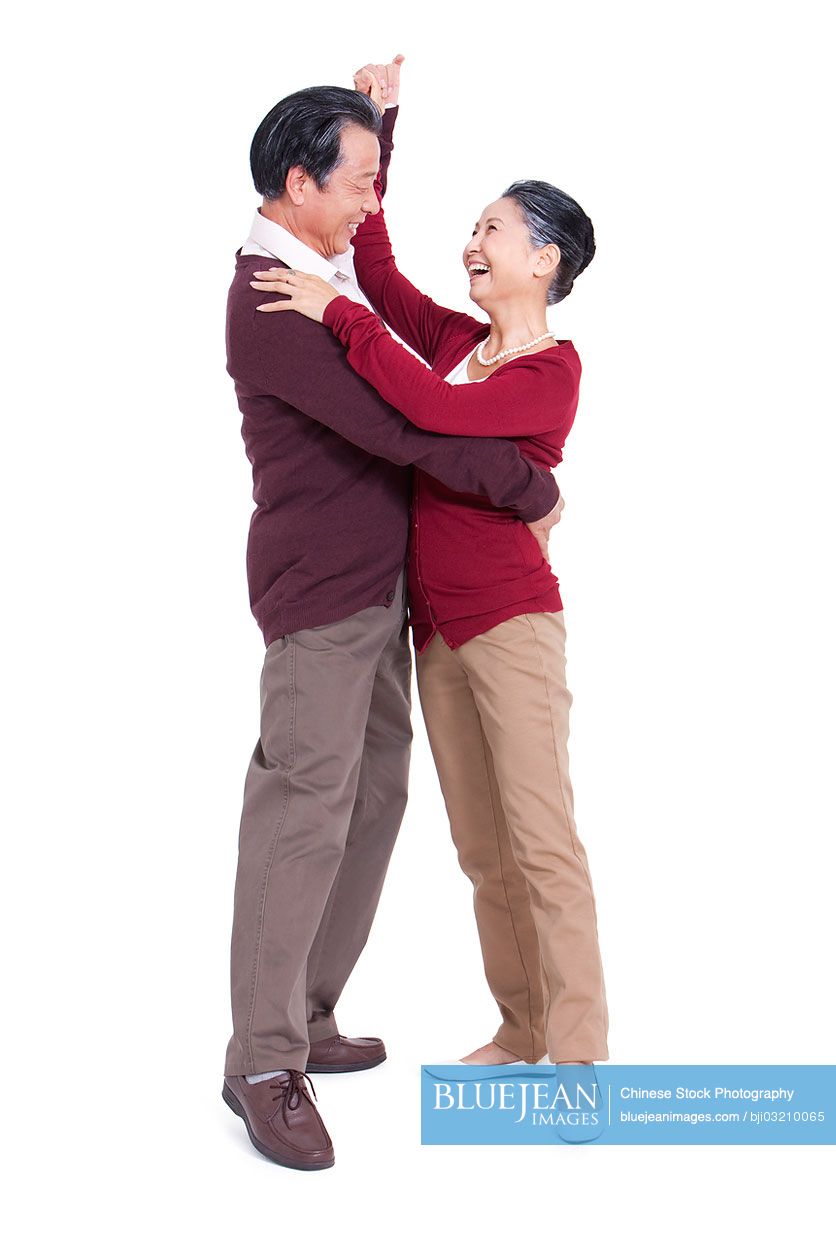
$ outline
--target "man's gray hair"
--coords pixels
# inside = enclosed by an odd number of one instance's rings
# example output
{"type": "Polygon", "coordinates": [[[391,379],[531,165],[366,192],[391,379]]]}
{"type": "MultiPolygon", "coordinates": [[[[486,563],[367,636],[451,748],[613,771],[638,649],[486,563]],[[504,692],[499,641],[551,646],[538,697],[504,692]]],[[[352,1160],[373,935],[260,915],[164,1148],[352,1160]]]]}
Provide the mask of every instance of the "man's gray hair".
{"type": "Polygon", "coordinates": [[[250,150],[250,165],[256,190],[267,200],[275,200],[285,193],[287,175],[293,166],[301,166],[313,179],[317,187],[322,191],[341,160],[341,132],[346,125],[357,125],[376,135],[381,133],[381,115],[370,97],[358,91],[334,86],[319,86],[301,90],[284,98],[273,107],[257,128],[250,150]]]}

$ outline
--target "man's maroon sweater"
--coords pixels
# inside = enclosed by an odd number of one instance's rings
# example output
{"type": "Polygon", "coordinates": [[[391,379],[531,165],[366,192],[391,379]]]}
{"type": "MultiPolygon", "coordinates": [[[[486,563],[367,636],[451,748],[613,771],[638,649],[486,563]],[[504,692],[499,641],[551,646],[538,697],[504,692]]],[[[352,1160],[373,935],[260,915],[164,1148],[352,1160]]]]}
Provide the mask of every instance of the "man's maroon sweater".
{"type": "Polygon", "coordinates": [[[247,559],[250,604],[267,646],[276,638],[302,628],[331,623],[371,605],[392,605],[395,584],[407,557],[413,464],[458,492],[516,512],[526,523],[545,516],[556,503],[559,488],[548,470],[525,458],[512,440],[438,435],[418,430],[350,368],[345,350],[327,327],[296,313],[269,316],[256,310],[264,295],[249,286],[253,271],[265,266],[264,258],[239,253],[227,305],[227,368],[235,383],[247,456],[252,464],[255,508],[250,524],[247,559]]]}

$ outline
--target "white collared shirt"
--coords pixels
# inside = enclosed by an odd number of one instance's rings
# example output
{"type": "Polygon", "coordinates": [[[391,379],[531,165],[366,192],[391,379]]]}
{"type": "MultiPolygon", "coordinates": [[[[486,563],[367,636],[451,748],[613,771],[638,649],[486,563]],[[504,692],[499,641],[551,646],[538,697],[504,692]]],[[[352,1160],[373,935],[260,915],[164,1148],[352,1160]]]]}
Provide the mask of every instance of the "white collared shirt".
{"type": "Polygon", "coordinates": [[[257,210],[254,216],[249,236],[241,248],[242,255],[255,255],[283,260],[289,267],[318,275],[330,283],[340,293],[373,309],[357,283],[353,259],[353,246],[343,253],[327,259],[306,244],[281,225],[265,217],[257,210]]]}

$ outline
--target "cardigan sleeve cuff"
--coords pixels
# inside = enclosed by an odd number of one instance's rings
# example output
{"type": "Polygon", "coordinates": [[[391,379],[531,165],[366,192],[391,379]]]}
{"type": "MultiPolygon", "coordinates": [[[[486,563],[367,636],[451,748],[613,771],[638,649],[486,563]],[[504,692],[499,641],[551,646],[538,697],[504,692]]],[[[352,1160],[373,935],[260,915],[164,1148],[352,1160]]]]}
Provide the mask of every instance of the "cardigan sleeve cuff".
{"type": "Polygon", "coordinates": [[[526,523],[534,522],[550,513],[557,503],[560,493],[559,486],[549,471],[535,463],[531,483],[516,511],[517,515],[526,523]]]}
{"type": "Polygon", "coordinates": [[[385,106],[382,117],[381,130],[381,136],[391,140],[392,133],[398,113],[399,105],[385,106]]]}
{"type": "Polygon", "coordinates": [[[352,308],[356,307],[364,312],[369,312],[366,307],[359,302],[352,301],[350,297],[343,294],[337,294],[326,306],[323,312],[322,324],[331,329],[338,337],[340,333],[340,328],[345,325],[345,318],[349,315],[349,322],[352,308]]]}

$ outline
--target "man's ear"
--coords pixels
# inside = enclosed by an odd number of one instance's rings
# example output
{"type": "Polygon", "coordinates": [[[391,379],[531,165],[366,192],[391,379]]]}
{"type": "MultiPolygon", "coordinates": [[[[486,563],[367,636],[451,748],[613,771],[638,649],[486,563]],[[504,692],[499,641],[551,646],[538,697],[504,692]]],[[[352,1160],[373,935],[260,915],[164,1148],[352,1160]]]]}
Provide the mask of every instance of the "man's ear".
{"type": "Polygon", "coordinates": [[[299,206],[304,203],[307,184],[311,178],[301,165],[296,165],[291,167],[286,178],[285,191],[293,205],[299,206]]]}

